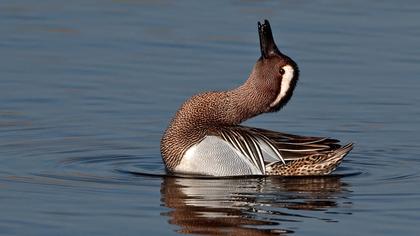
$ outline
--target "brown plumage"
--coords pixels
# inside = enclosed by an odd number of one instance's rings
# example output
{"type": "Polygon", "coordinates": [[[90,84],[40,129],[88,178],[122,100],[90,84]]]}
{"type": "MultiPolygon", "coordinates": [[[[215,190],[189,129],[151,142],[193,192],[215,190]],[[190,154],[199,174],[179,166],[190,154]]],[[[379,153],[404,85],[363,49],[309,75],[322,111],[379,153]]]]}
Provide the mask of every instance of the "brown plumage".
{"type": "Polygon", "coordinates": [[[344,146],[339,148],[321,152],[308,154],[297,159],[288,161],[285,165],[279,162],[273,163],[267,166],[267,175],[297,176],[304,176],[327,175],[336,169],[341,162],[343,158],[352,148],[353,144],[348,144],[344,146]]]}
{"type": "MultiPolygon", "coordinates": [[[[206,137],[215,136],[223,140],[238,152],[240,156],[244,156],[260,170],[261,174],[274,175],[321,175],[328,174],[336,168],[343,158],[351,149],[351,144],[341,147],[336,140],[323,138],[299,136],[254,128],[239,126],[241,122],[263,113],[277,111],[289,101],[292,95],[299,76],[299,70],[297,65],[292,59],[280,52],[274,42],[269,23],[266,19],[263,25],[258,22],[260,39],[261,56],[255,65],[247,81],[239,87],[231,90],[218,92],[207,92],[196,95],[187,100],[176,113],[164,135],[161,142],[161,151],[164,162],[169,171],[176,172],[186,153],[190,148],[202,142],[206,137]],[[268,162],[266,158],[267,152],[263,155],[261,143],[268,147],[269,152],[279,160],[268,162]]],[[[217,163],[214,165],[223,165],[223,163],[217,163]]],[[[200,161],[199,157],[193,161],[200,161]]]]}

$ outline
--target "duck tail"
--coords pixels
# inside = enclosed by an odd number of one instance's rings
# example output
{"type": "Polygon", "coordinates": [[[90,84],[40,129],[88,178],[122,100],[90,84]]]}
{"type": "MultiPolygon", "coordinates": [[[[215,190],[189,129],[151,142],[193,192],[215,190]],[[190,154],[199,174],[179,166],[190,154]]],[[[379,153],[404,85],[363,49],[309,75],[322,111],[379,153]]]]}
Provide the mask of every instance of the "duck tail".
{"type": "Polygon", "coordinates": [[[285,164],[281,162],[277,162],[271,163],[266,166],[266,174],[269,175],[294,176],[308,176],[327,175],[334,171],[342,161],[345,156],[351,151],[353,147],[353,142],[345,145],[334,150],[328,151],[321,153],[309,155],[301,158],[290,161],[285,164]]]}

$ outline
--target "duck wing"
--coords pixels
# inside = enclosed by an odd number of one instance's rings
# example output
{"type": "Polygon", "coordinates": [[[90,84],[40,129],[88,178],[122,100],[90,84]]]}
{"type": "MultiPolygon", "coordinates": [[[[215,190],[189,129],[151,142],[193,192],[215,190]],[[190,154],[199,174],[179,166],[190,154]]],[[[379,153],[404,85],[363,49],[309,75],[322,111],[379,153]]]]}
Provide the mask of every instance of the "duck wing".
{"type": "MultiPolygon", "coordinates": [[[[261,173],[265,174],[266,168],[265,170],[265,165],[263,151],[261,147],[261,143],[265,138],[265,137],[260,136],[239,127],[229,127],[218,130],[217,135],[229,144],[244,156],[249,159],[251,163],[255,165],[261,172],[261,173]]],[[[273,152],[278,152],[276,148],[270,143],[266,144],[271,148],[273,152]]],[[[280,153],[277,155],[281,157],[280,153]]]]}
{"type": "MultiPolygon", "coordinates": [[[[290,167],[297,169],[298,166],[305,163],[304,168],[306,165],[311,166],[319,162],[323,165],[323,161],[328,161],[332,160],[331,156],[337,156],[336,153],[343,149],[349,151],[352,145],[343,147],[339,144],[339,140],[325,137],[319,137],[303,136],[245,126],[229,126],[227,127],[221,127],[211,132],[211,134],[219,137],[228,143],[238,152],[246,158],[256,167],[260,170],[263,175],[269,174],[292,175],[296,172],[290,172],[290,167]]],[[[338,165],[344,155],[340,155],[342,157],[333,162],[338,165]]],[[[333,170],[332,164],[330,170],[333,170]]]]}
{"type": "Polygon", "coordinates": [[[294,152],[297,152],[296,148],[299,148],[306,152],[309,151],[320,150],[312,147],[310,150],[308,144],[316,141],[308,138],[303,143],[303,136],[297,136],[292,140],[292,135],[288,135],[284,133],[279,133],[272,131],[242,126],[228,126],[226,127],[222,127],[211,133],[218,136],[228,143],[236,150],[248,159],[264,174],[266,173],[266,165],[275,162],[286,164],[286,160],[281,152],[287,153],[289,149],[294,152]],[[300,140],[301,146],[294,145],[296,140],[300,140]],[[301,140],[297,137],[302,137],[301,140]]]}
{"type": "Polygon", "coordinates": [[[252,127],[241,126],[237,128],[239,128],[255,135],[262,136],[272,145],[274,146],[286,162],[289,161],[299,159],[306,156],[330,151],[336,150],[340,148],[339,140],[326,137],[303,136],[280,132],[252,127]]]}

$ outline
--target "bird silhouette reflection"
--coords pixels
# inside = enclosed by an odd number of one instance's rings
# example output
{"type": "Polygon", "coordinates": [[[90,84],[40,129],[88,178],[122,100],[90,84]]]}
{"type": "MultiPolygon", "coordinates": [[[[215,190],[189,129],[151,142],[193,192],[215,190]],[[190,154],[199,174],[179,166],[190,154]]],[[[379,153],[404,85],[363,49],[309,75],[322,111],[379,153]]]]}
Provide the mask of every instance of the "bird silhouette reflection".
{"type": "Polygon", "coordinates": [[[334,176],[318,178],[280,178],[276,177],[262,178],[222,179],[205,179],[166,177],[161,186],[161,202],[171,210],[161,213],[169,217],[169,223],[179,226],[178,233],[209,235],[278,235],[296,232],[298,223],[304,223],[308,218],[331,222],[338,222],[333,218],[335,214],[324,214],[325,212],[336,213],[333,209],[347,206],[352,203],[345,198],[349,193],[346,184],[342,182],[340,177],[334,176]],[[338,201],[342,202],[346,199],[341,207],[338,201]]]}

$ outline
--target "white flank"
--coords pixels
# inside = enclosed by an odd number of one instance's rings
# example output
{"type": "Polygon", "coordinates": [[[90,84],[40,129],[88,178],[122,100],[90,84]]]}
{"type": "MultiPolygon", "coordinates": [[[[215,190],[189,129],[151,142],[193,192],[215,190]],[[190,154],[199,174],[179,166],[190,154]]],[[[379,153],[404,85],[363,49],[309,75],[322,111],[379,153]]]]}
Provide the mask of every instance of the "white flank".
{"type": "Polygon", "coordinates": [[[290,88],[290,84],[294,76],[294,70],[292,66],[288,65],[287,65],[283,67],[283,68],[285,72],[282,78],[280,92],[276,98],[270,105],[270,107],[273,107],[277,105],[283,98],[287,93],[287,92],[290,88]]]}
{"type": "Polygon", "coordinates": [[[202,141],[189,148],[185,153],[179,165],[175,167],[175,172],[189,174],[195,174],[215,176],[227,176],[250,175],[261,175],[263,174],[259,168],[247,157],[246,157],[237,150],[230,144],[224,140],[216,136],[210,136],[205,137],[202,141]]]}

